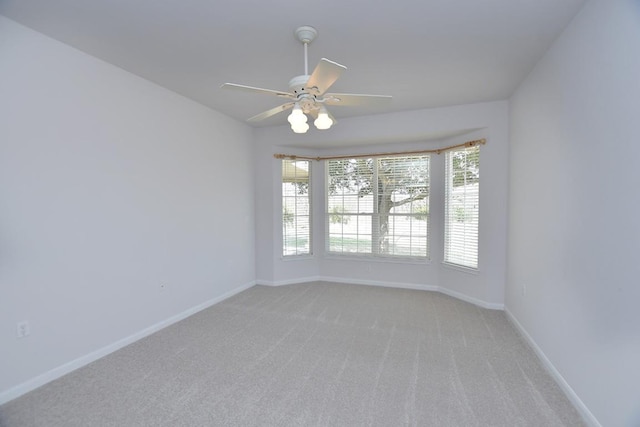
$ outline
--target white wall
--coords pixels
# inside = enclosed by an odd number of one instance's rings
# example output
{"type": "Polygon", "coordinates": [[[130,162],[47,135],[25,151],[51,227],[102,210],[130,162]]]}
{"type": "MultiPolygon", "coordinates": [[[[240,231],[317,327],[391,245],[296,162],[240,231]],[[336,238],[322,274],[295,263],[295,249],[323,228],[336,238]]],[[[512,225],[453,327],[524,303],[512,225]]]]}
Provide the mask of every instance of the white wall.
{"type": "Polygon", "coordinates": [[[254,282],[254,202],[251,128],[4,18],[0,17],[0,401],[6,400],[94,357],[103,349],[145,331],[254,282]],[[25,339],[16,339],[16,322],[28,319],[32,334],[25,339]]]}
{"type": "Polygon", "coordinates": [[[488,103],[343,119],[330,130],[323,132],[312,129],[305,135],[296,135],[286,126],[256,129],[255,133],[256,147],[255,159],[257,199],[257,278],[259,283],[278,284],[317,279],[441,290],[487,307],[500,308],[503,303],[506,261],[508,146],[508,102],[488,103]],[[480,138],[486,138],[488,142],[481,149],[480,265],[478,274],[471,274],[442,266],[444,214],[444,156],[433,155],[431,179],[431,261],[427,264],[357,261],[324,256],[324,172],[322,163],[312,162],[312,181],[315,221],[313,225],[314,256],[299,260],[283,260],[281,256],[281,216],[280,161],[273,158],[274,153],[317,155],[346,154],[437,148],[480,138]],[[443,137],[461,132],[467,132],[463,135],[443,137]]]}
{"type": "Polygon", "coordinates": [[[506,300],[507,309],[533,340],[574,392],[574,399],[594,424],[598,421],[605,426],[640,426],[640,171],[640,140],[638,136],[640,112],[640,2],[631,0],[595,0],[587,3],[517,91],[510,102],[511,111],[509,267],[506,300]]]}

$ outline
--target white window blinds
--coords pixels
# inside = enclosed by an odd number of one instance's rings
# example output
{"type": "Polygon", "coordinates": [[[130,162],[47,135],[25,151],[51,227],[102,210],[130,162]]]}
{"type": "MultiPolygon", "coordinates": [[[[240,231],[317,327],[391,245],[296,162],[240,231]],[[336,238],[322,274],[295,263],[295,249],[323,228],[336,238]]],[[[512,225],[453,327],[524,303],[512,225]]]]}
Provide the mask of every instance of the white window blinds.
{"type": "Polygon", "coordinates": [[[282,206],[283,256],[307,255],[311,253],[311,238],[310,231],[311,227],[310,206],[310,160],[282,160],[282,206]]]}
{"type": "Polygon", "coordinates": [[[377,256],[428,258],[429,191],[429,155],[416,156],[340,159],[327,161],[327,182],[326,243],[328,252],[334,254],[365,254],[377,256]]]}
{"type": "Polygon", "coordinates": [[[445,237],[444,262],[474,269],[478,269],[478,242],[479,220],[479,147],[465,148],[446,152],[445,183],[445,237]]]}

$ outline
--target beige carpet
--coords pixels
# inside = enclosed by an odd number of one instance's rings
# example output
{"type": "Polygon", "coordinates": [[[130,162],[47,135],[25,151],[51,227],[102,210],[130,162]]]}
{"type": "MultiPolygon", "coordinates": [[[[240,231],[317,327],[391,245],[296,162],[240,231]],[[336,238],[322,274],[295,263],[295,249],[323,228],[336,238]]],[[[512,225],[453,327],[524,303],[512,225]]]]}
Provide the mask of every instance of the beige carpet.
{"type": "Polygon", "coordinates": [[[321,426],[583,426],[579,415],[500,311],[485,310],[438,293],[330,283],[311,283],[273,288],[257,286],[250,289],[0,407],[0,425],[5,426],[321,426]]]}

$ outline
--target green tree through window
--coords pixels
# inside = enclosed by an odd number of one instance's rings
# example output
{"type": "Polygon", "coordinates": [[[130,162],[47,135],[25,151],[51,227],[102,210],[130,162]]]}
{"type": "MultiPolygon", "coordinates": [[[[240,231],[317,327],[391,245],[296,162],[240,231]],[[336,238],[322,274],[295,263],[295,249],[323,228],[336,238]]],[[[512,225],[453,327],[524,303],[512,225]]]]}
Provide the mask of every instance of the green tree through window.
{"type": "Polygon", "coordinates": [[[328,161],[327,169],[328,251],[335,253],[356,253],[391,256],[428,257],[428,247],[429,156],[405,156],[361,159],[344,159],[328,161]]]}

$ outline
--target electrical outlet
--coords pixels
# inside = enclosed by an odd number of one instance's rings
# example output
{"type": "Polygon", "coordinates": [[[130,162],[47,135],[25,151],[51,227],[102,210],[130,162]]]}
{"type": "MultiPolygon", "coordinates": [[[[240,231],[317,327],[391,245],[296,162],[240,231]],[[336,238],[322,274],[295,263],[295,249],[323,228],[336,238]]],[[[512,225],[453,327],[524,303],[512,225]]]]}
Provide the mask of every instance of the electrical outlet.
{"type": "Polygon", "coordinates": [[[521,287],[521,292],[523,297],[526,296],[527,291],[526,286],[526,284],[522,284],[521,287]]]}
{"type": "Polygon", "coordinates": [[[17,338],[24,338],[30,335],[30,326],[28,321],[22,321],[17,323],[17,328],[16,332],[17,334],[17,338]]]}

